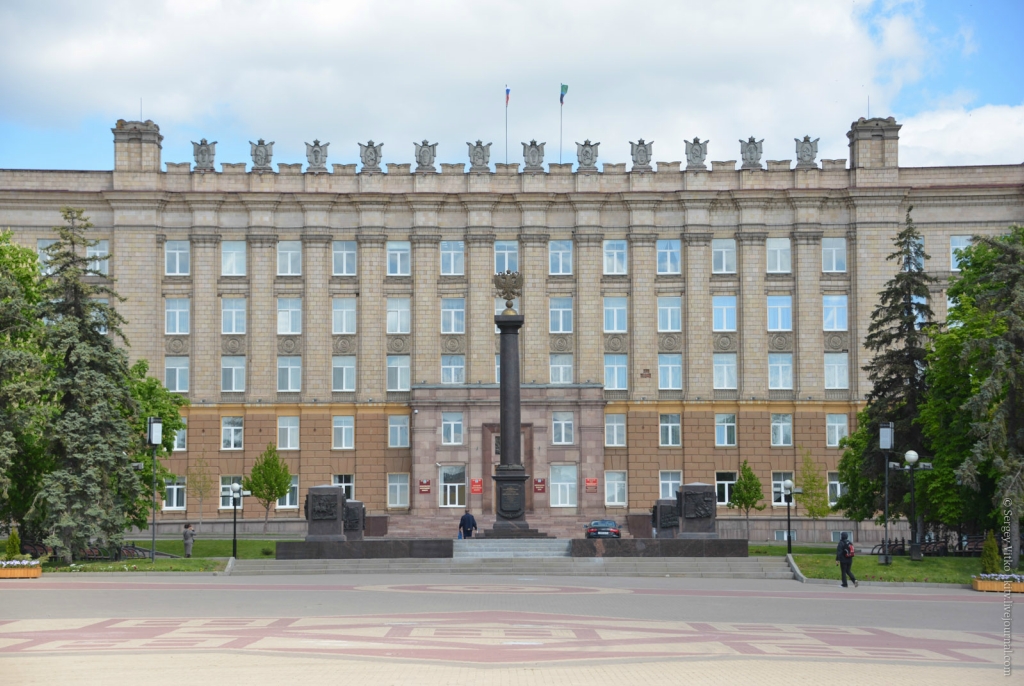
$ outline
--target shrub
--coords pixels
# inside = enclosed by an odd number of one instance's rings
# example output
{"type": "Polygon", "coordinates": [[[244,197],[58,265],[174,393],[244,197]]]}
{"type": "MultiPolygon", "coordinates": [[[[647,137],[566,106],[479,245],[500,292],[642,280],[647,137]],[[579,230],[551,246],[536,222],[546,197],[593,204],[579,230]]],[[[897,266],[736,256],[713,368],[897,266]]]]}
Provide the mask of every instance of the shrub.
{"type": "Polygon", "coordinates": [[[268,547],[265,547],[261,549],[261,551],[262,555],[266,556],[270,556],[274,555],[274,551],[273,549],[268,547]]]}
{"type": "Polygon", "coordinates": [[[7,540],[5,551],[5,558],[12,560],[21,554],[21,541],[17,529],[12,527],[10,534],[7,540]]]}
{"type": "Polygon", "coordinates": [[[983,574],[997,574],[1002,571],[998,545],[991,529],[987,534],[982,547],[981,558],[981,569],[983,574]]]}

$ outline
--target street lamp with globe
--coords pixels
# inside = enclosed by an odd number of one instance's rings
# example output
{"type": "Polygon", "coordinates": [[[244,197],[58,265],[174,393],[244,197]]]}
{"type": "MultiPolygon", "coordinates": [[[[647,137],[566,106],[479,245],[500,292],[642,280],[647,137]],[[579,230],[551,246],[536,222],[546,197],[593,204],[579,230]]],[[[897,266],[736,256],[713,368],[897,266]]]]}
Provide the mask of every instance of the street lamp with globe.
{"type": "Polygon", "coordinates": [[[239,483],[234,482],[229,485],[232,499],[233,519],[233,529],[232,552],[232,557],[237,559],[237,511],[242,496],[251,495],[251,491],[244,491],[239,483]]]}
{"type": "Polygon", "coordinates": [[[790,504],[792,500],[792,495],[794,491],[794,483],[790,478],[783,481],[783,493],[787,508],[787,528],[786,532],[787,548],[787,553],[792,555],[792,534],[790,514],[790,504]]]}

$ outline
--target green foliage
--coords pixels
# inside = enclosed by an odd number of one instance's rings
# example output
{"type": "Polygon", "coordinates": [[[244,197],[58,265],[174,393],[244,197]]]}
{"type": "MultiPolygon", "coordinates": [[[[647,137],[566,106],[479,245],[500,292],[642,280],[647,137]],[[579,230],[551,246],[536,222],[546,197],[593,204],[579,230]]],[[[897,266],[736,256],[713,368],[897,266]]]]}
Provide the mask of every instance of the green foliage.
{"type": "MultiPolygon", "coordinates": [[[[977,557],[925,557],[923,561],[911,561],[908,556],[894,556],[891,565],[880,565],[872,557],[865,556],[855,558],[853,570],[859,581],[912,582],[970,584],[971,576],[978,574],[981,566],[977,557]]],[[[808,578],[840,580],[840,567],[835,563],[834,556],[816,555],[794,555],[794,559],[802,573],[808,578]]]]}
{"type": "Polygon", "coordinates": [[[204,458],[196,458],[189,467],[187,473],[187,485],[189,493],[199,501],[199,523],[197,529],[198,533],[202,531],[204,501],[214,495],[214,489],[218,483],[208,464],[204,458]]]}
{"type": "Polygon", "coordinates": [[[815,520],[825,517],[831,513],[832,509],[829,504],[827,480],[811,456],[810,450],[802,450],[803,458],[802,464],[796,480],[796,485],[802,489],[802,493],[793,494],[795,501],[804,508],[806,513],[811,519],[815,520]]]}
{"type": "Polygon", "coordinates": [[[744,512],[748,537],[749,540],[749,518],[751,509],[762,511],[766,508],[767,504],[757,504],[764,498],[762,484],[745,459],[741,466],[739,477],[732,488],[730,502],[726,505],[730,508],[737,508],[744,512]]]}
{"type": "Polygon", "coordinates": [[[21,554],[21,544],[20,537],[16,528],[12,528],[5,546],[5,555],[6,559],[10,560],[14,559],[21,554]]]}
{"type": "Polygon", "coordinates": [[[997,574],[1002,572],[1002,561],[999,554],[999,547],[994,536],[993,532],[989,530],[983,543],[981,555],[981,572],[987,574],[997,574]]]}
{"type": "Polygon", "coordinates": [[[243,489],[251,492],[252,496],[258,500],[265,509],[265,515],[263,532],[266,533],[269,517],[269,511],[276,501],[287,494],[290,488],[291,476],[287,466],[280,458],[274,444],[268,444],[267,448],[254,463],[249,476],[244,478],[242,484],[243,489]]]}

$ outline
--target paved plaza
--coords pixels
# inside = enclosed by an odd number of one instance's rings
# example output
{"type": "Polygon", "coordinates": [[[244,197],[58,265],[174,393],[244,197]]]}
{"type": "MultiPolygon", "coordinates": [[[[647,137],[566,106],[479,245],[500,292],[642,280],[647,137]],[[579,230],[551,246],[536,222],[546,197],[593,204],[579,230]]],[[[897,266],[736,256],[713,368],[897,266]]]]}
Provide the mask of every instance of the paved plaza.
{"type": "Polygon", "coordinates": [[[99,577],[49,575],[40,580],[3,582],[0,586],[0,673],[4,684],[192,684],[233,682],[241,674],[247,683],[288,683],[318,678],[375,684],[664,684],[751,681],[767,684],[865,683],[869,679],[901,684],[923,683],[992,684],[1002,677],[1001,596],[956,588],[830,587],[775,580],[481,576],[468,579],[446,575],[328,575],[244,578],[208,576],[99,577]]]}

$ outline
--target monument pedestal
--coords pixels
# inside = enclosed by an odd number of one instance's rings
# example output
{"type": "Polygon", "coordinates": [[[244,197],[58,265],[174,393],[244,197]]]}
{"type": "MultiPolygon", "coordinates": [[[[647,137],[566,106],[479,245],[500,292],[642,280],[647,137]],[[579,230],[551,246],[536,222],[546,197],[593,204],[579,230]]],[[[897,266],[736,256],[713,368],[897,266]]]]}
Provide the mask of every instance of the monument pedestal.
{"type": "Polygon", "coordinates": [[[715,539],[719,538],[716,525],[717,505],[717,494],[715,485],[694,482],[683,486],[677,492],[677,510],[679,514],[679,530],[675,538],[684,539],[715,539]]]}
{"type": "Polygon", "coordinates": [[[344,489],[338,486],[326,485],[310,487],[305,504],[305,512],[308,525],[307,535],[304,540],[311,543],[318,542],[342,542],[346,540],[344,532],[346,498],[344,489]]]}

